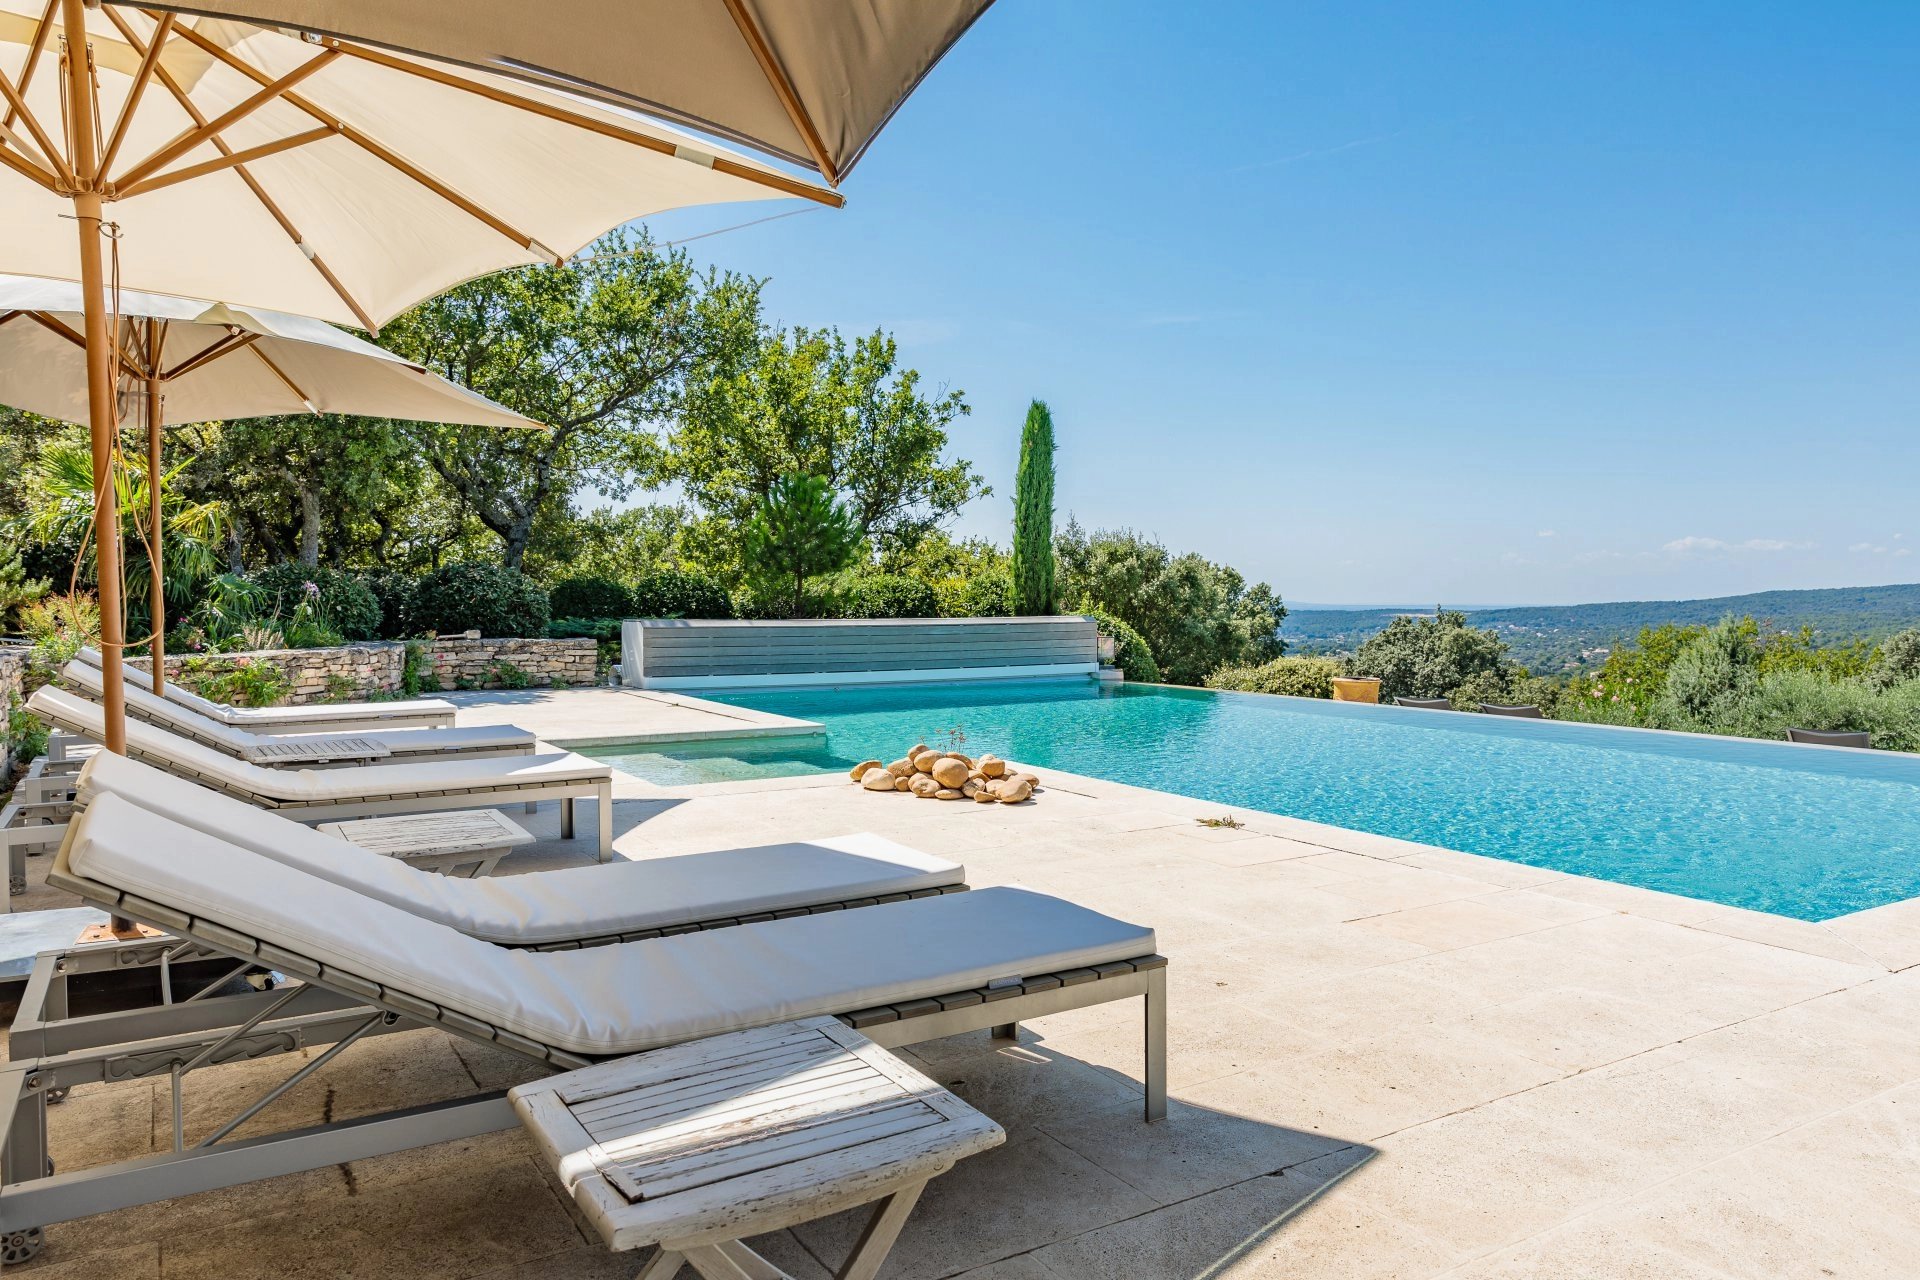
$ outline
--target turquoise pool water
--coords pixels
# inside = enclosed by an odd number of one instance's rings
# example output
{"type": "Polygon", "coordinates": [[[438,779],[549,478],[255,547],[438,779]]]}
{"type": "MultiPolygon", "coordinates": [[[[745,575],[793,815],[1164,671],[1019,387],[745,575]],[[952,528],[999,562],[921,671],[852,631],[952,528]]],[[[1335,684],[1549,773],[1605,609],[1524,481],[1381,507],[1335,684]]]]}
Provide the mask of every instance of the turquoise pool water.
{"type": "Polygon", "coordinates": [[[763,691],[714,695],[716,700],[822,722],[825,736],[592,752],[633,774],[671,784],[835,771],[872,756],[892,758],[916,742],[960,742],[970,755],[988,751],[1028,763],[1659,890],[1815,921],[1920,895],[1920,757],[1810,749],[1770,743],[1150,686],[1099,689],[1091,680],[763,691]]]}

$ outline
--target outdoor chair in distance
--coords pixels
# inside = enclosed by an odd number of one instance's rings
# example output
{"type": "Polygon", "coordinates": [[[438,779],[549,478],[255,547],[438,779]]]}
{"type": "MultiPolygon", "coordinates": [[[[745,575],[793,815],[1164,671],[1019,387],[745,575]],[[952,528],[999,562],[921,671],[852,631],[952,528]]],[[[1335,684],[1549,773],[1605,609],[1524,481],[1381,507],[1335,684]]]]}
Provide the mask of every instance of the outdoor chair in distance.
{"type": "Polygon", "coordinates": [[[1793,727],[1789,727],[1786,732],[1787,740],[1796,743],[1862,749],[1871,749],[1871,741],[1869,732],[1839,731],[1822,731],[1793,727]]]}
{"type": "Polygon", "coordinates": [[[1418,698],[1402,696],[1398,696],[1393,700],[1396,706],[1428,710],[1448,711],[1453,710],[1451,702],[1444,698],[1418,698]]]}
{"type": "Polygon", "coordinates": [[[1519,718],[1543,719],[1543,713],[1538,706],[1529,704],[1520,705],[1483,702],[1478,703],[1480,711],[1486,714],[1519,718]]]}

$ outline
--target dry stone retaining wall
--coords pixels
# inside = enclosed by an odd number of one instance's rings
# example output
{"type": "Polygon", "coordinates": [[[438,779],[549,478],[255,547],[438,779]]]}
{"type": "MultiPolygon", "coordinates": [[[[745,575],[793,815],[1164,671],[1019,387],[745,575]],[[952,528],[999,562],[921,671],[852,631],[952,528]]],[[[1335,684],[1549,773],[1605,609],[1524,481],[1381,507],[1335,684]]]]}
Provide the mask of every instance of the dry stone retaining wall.
{"type": "MultiPolygon", "coordinates": [[[[422,689],[494,689],[519,686],[522,677],[527,686],[586,685],[596,683],[596,643],[591,639],[502,638],[498,639],[442,638],[411,642],[423,652],[422,689]]],[[[346,646],[209,655],[210,663],[240,658],[274,664],[286,674],[292,687],[285,701],[293,705],[335,701],[352,701],[402,694],[407,642],[368,642],[346,646]]],[[[168,678],[181,679],[194,655],[167,655],[168,678]]],[[[145,670],[148,660],[129,656],[128,664],[145,670]]]]}
{"type": "Polygon", "coordinates": [[[17,699],[25,699],[24,681],[28,655],[28,650],[22,647],[6,646],[0,648],[0,791],[7,789],[13,763],[13,747],[7,715],[17,699]]]}

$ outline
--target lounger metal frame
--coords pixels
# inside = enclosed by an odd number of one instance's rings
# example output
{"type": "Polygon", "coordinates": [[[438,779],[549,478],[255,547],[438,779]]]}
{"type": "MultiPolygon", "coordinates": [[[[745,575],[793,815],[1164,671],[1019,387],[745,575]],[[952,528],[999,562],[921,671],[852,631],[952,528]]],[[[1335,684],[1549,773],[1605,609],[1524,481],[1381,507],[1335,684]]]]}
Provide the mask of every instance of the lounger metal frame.
{"type": "MultiPolygon", "coordinates": [[[[494,787],[448,788],[309,803],[283,800],[262,795],[202,774],[191,767],[128,742],[126,756],[258,807],[294,816],[302,821],[414,813],[479,806],[496,807],[521,801],[530,805],[557,798],[561,803],[561,836],[568,839],[575,838],[576,801],[584,797],[598,802],[598,860],[604,864],[612,857],[612,779],[530,782],[494,787]]],[[[33,713],[64,732],[84,739],[85,727],[71,722],[57,712],[39,706],[33,713]]]]}
{"type": "MultiPolygon", "coordinates": [[[[503,1090],[262,1137],[220,1140],[363,1036],[428,1026],[480,1043],[497,1045],[555,1070],[573,1070],[595,1059],[532,1040],[333,965],[328,965],[72,872],[64,850],[49,873],[49,884],[111,912],[171,933],[178,941],[110,942],[38,958],[8,1045],[12,1059],[0,1072],[0,1236],[37,1245],[39,1229],[52,1223],[513,1127],[516,1119],[503,1090]],[[80,1083],[148,1078],[172,1076],[176,1150],[63,1174],[50,1172],[45,1115],[50,1096],[80,1083]],[[303,980],[288,990],[193,997],[157,1008],[74,1018],[67,1015],[67,978],[74,972],[124,966],[118,954],[162,945],[179,960],[190,943],[193,957],[228,957],[239,964],[229,977],[256,966],[303,980]],[[188,1147],[183,1122],[182,1079],[198,1067],[323,1046],[327,1049],[209,1135],[188,1147]]],[[[1166,958],[1151,956],[1026,978],[1021,981],[842,1013],[840,1020],[887,1048],[988,1028],[1009,1036],[1020,1021],[1134,996],[1144,1000],[1145,1119],[1156,1122],[1166,1116],[1166,958]]]]}

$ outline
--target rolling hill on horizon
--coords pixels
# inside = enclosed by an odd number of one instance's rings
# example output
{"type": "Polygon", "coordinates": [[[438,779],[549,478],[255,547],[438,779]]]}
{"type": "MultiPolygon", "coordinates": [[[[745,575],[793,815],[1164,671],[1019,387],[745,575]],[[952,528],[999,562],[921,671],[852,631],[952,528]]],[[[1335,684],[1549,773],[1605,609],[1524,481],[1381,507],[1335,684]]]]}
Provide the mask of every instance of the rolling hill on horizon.
{"type": "MultiPolygon", "coordinates": [[[[1510,645],[1514,659],[1540,675],[1580,670],[1603,661],[1607,650],[1632,641],[1641,628],[1666,624],[1710,624],[1725,616],[1752,616],[1770,629],[1793,631],[1810,626],[1821,644],[1843,644],[1856,639],[1876,639],[1920,622],[1920,583],[1882,586],[1772,591],[1692,600],[1632,601],[1556,606],[1515,606],[1464,610],[1473,625],[1497,631],[1510,645]]],[[[1281,631],[1290,654],[1348,653],[1406,610],[1303,608],[1288,614],[1281,631]]]]}

